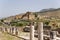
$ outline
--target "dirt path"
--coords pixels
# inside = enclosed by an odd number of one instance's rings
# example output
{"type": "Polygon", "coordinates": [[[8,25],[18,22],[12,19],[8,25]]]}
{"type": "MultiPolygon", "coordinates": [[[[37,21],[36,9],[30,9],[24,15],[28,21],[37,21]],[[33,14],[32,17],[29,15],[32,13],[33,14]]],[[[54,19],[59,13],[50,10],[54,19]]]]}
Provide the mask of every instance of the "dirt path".
{"type": "Polygon", "coordinates": [[[21,39],[10,35],[9,34],[0,32],[0,40],[19,40],[21,39]]]}

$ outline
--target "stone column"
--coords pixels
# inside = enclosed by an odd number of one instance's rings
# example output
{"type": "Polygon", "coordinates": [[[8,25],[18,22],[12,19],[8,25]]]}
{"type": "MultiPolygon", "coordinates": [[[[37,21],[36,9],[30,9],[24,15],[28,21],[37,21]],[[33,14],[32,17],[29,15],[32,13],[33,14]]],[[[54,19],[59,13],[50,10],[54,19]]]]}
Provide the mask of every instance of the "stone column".
{"type": "Polygon", "coordinates": [[[12,31],[13,33],[12,26],[10,29],[10,34],[13,34],[12,31]]]}
{"type": "Polygon", "coordinates": [[[54,31],[51,31],[50,34],[50,40],[56,40],[56,33],[58,32],[54,31]]]}
{"type": "Polygon", "coordinates": [[[9,32],[11,35],[11,26],[10,28],[10,32],[9,32]]]}
{"type": "Polygon", "coordinates": [[[13,34],[16,35],[16,28],[14,26],[14,29],[13,34]]]}
{"type": "Polygon", "coordinates": [[[7,29],[9,34],[10,31],[10,28],[7,29]]]}
{"type": "Polygon", "coordinates": [[[14,32],[14,27],[12,27],[12,35],[14,32]]]}
{"type": "Polygon", "coordinates": [[[2,27],[2,32],[6,32],[4,27],[2,27]]]}
{"type": "Polygon", "coordinates": [[[32,25],[30,25],[30,40],[34,40],[34,26],[32,25]]]}
{"type": "Polygon", "coordinates": [[[18,35],[18,28],[16,28],[16,35],[18,35]]]}
{"type": "Polygon", "coordinates": [[[38,22],[38,40],[43,40],[43,22],[38,22]]]}
{"type": "Polygon", "coordinates": [[[5,31],[7,32],[7,27],[5,27],[5,31]]]}

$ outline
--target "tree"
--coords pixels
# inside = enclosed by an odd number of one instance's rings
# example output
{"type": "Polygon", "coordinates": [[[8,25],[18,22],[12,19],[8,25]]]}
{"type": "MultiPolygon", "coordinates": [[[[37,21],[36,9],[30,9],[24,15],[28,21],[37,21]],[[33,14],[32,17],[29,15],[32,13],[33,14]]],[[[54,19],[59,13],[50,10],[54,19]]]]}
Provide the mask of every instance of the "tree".
{"type": "Polygon", "coordinates": [[[50,21],[45,21],[44,23],[45,25],[49,25],[50,21]]]}
{"type": "Polygon", "coordinates": [[[37,14],[37,13],[34,13],[35,17],[39,16],[37,14]]]}
{"type": "Polygon", "coordinates": [[[1,21],[2,22],[4,22],[3,18],[1,21]]]}

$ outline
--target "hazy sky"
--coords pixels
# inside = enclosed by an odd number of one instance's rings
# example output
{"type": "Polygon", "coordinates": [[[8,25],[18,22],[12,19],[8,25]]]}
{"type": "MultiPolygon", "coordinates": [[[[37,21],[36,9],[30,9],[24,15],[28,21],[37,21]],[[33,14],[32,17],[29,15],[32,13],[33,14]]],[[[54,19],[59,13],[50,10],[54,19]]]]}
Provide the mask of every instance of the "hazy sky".
{"type": "Polygon", "coordinates": [[[41,9],[52,8],[59,8],[60,6],[60,0],[0,0],[0,17],[5,17],[18,14],[21,13],[23,13],[29,11],[40,11],[41,9]]]}

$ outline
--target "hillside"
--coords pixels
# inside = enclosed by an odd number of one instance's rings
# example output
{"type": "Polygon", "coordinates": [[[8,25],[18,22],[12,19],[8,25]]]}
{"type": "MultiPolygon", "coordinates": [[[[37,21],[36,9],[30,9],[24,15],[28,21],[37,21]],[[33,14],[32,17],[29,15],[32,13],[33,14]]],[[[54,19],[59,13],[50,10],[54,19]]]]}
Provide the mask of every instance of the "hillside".
{"type": "Polygon", "coordinates": [[[45,16],[56,16],[60,17],[60,8],[56,9],[44,9],[39,12],[36,12],[39,14],[45,16]]]}
{"type": "Polygon", "coordinates": [[[6,20],[8,21],[21,19],[28,20],[33,20],[37,18],[35,17],[37,14],[37,17],[41,18],[45,17],[46,19],[46,17],[51,18],[49,17],[58,18],[59,20],[60,16],[60,8],[56,9],[51,8],[49,9],[42,9],[41,11],[37,12],[29,12],[23,13],[13,16],[11,16],[5,19],[6,20]],[[35,14],[36,14],[36,15],[35,16],[35,14]]]}

